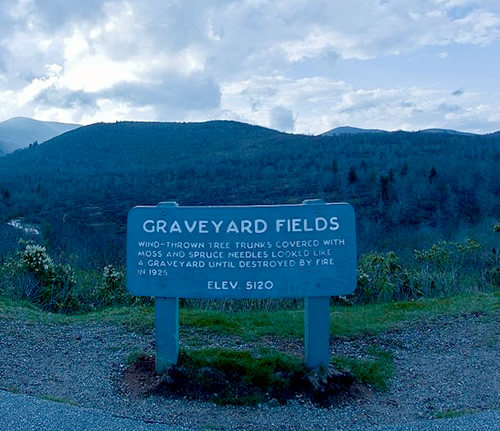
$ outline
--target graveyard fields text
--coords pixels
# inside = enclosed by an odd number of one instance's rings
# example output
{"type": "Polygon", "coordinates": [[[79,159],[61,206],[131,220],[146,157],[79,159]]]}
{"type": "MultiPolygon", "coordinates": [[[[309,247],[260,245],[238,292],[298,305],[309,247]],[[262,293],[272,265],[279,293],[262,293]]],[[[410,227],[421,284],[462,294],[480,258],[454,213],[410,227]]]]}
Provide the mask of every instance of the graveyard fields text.
{"type": "MultiPolygon", "coordinates": [[[[222,233],[231,234],[248,234],[252,235],[264,234],[270,230],[269,223],[263,219],[221,220],[182,220],[148,219],[143,222],[142,228],[145,233],[174,234],[207,234],[211,233],[218,234],[222,233]]],[[[337,231],[340,227],[338,217],[315,217],[314,219],[302,218],[284,218],[276,219],[273,224],[276,233],[285,233],[337,231]]]]}

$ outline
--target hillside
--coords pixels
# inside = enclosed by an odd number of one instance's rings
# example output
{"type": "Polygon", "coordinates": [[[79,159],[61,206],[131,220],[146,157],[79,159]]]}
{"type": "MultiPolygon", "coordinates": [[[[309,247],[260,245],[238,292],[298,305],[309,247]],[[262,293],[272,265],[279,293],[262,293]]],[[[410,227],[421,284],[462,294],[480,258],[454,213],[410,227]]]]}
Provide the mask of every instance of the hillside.
{"type": "Polygon", "coordinates": [[[321,134],[321,136],[333,136],[358,134],[369,133],[388,133],[380,129],[365,129],[347,126],[341,126],[343,127],[338,127],[328,131],[321,134]]]}
{"type": "MultiPolygon", "coordinates": [[[[385,130],[377,129],[366,129],[347,126],[342,126],[330,130],[321,134],[321,136],[330,136],[351,135],[355,134],[378,133],[391,133],[385,130]]],[[[471,136],[475,135],[474,133],[462,132],[454,130],[448,129],[432,128],[427,129],[419,130],[419,133],[434,133],[439,134],[462,135],[466,135],[471,136]]],[[[494,133],[500,133],[499,131],[494,133]]]]}
{"type": "Polygon", "coordinates": [[[16,117],[0,123],[0,156],[28,146],[36,142],[40,143],[48,140],[67,131],[72,130],[80,126],[76,124],[68,124],[64,123],[39,121],[27,118],[20,117],[16,117]]]}
{"type": "Polygon", "coordinates": [[[104,254],[107,238],[118,238],[120,246],[110,245],[116,255],[121,257],[127,212],[133,205],[154,204],[160,201],[175,200],[182,205],[211,205],[296,203],[308,198],[321,198],[329,202],[346,201],[354,205],[357,215],[359,248],[361,252],[373,249],[409,249],[437,240],[460,237],[465,231],[489,236],[494,218],[500,213],[500,184],[497,179],[500,159],[500,136],[414,132],[392,132],[331,136],[310,136],[292,135],[242,123],[226,121],[214,121],[203,123],[147,123],[141,122],[101,123],[76,129],[43,143],[0,158],[0,213],[3,219],[23,215],[36,222],[44,223],[53,241],[63,242],[74,250],[81,247],[88,251],[98,246],[104,254]]]}

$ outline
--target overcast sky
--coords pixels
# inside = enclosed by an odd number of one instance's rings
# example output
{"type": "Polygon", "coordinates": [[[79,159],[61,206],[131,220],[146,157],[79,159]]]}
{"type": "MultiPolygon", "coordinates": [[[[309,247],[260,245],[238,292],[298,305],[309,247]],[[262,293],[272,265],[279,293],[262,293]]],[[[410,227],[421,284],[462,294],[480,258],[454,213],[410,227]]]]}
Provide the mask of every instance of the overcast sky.
{"type": "Polygon", "coordinates": [[[215,119],[232,119],[295,133],[318,134],[339,126],[412,130],[436,127],[483,133],[500,130],[500,1],[494,0],[114,0],[0,0],[0,122],[18,115],[45,120],[85,124],[123,120],[178,121],[201,121],[215,119]]]}

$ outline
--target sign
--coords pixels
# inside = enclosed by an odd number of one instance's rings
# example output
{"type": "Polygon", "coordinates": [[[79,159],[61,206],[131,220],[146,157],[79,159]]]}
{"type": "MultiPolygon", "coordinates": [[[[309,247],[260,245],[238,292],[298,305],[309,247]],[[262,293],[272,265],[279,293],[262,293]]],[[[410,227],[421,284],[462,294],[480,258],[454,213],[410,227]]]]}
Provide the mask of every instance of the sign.
{"type": "Polygon", "coordinates": [[[174,203],[134,207],[129,211],[127,237],[127,288],[132,294],[170,298],[252,298],[327,297],[352,293],[356,286],[356,242],[354,209],[347,203],[325,204],[321,201],[306,201],[300,205],[262,206],[182,207],[174,203]]]}

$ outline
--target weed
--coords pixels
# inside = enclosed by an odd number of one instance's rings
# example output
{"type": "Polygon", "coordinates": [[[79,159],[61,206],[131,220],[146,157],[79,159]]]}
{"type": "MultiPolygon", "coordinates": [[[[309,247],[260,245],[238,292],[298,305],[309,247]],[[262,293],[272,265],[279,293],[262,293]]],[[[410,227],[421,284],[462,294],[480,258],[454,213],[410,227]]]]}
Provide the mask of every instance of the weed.
{"type": "Polygon", "coordinates": [[[17,386],[9,385],[4,386],[0,381],[0,389],[8,392],[13,394],[17,394],[21,392],[17,386]]]}
{"type": "Polygon", "coordinates": [[[434,416],[437,419],[448,419],[461,417],[477,413],[481,411],[480,409],[474,409],[470,408],[472,409],[455,410],[449,409],[442,410],[435,413],[434,416]]]}
{"type": "Polygon", "coordinates": [[[137,350],[133,350],[127,357],[125,362],[129,365],[135,364],[145,360],[148,356],[147,354],[142,351],[137,350]]]}
{"type": "Polygon", "coordinates": [[[74,406],[77,406],[78,404],[76,401],[56,396],[48,394],[46,395],[41,395],[40,398],[46,400],[74,406]]]}

